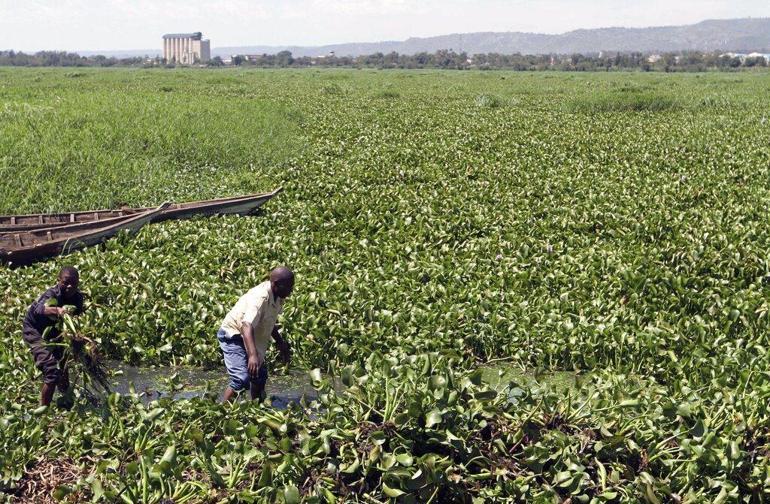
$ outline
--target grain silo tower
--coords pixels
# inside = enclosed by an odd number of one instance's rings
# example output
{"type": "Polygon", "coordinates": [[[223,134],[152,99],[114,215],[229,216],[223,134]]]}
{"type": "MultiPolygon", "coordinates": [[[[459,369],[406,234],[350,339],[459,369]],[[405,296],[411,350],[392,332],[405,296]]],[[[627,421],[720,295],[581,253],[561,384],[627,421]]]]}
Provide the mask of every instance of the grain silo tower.
{"type": "Polygon", "coordinates": [[[187,65],[206,62],[210,59],[210,43],[209,39],[203,40],[201,31],[200,32],[187,33],[167,34],[163,35],[163,54],[165,61],[171,63],[173,62],[187,65]]]}

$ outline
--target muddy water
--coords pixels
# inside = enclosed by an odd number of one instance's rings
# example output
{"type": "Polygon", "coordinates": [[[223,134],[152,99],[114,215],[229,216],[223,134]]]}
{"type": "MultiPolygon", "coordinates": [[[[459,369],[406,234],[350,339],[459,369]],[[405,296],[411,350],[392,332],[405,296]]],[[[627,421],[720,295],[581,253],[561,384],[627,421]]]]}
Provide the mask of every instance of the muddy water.
{"type": "MultiPolygon", "coordinates": [[[[130,366],[120,362],[109,362],[109,368],[117,372],[110,380],[113,391],[123,394],[131,393],[131,389],[147,402],[163,397],[171,397],[175,399],[189,399],[197,397],[207,397],[213,400],[222,400],[224,390],[228,383],[228,378],[225,370],[207,370],[189,367],[166,367],[150,368],[130,366]]],[[[274,408],[285,409],[292,403],[300,403],[303,399],[308,404],[317,397],[317,392],[312,388],[307,371],[293,370],[287,375],[270,375],[266,387],[267,399],[274,408]]]]}
{"type": "MultiPolygon", "coordinates": [[[[111,379],[112,390],[125,395],[135,391],[146,403],[162,397],[170,397],[174,399],[189,399],[197,397],[204,397],[212,400],[221,401],[228,379],[225,369],[207,370],[191,367],[134,367],[116,361],[109,363],[108,368],[117,372],[111,379]]],[[[563,392],[576,391],[579,387],[576,382],[577,373],[569,371],[560,371],[538,374],[503,364],[492,366],[482,366],[482,380],[493,388],[500,390],[513,380],[524,387],[547,386],[563,392]]],[[[307,371],[293,370],[288,374],[274,374],[269,377],[266,387],[267,398],[270,405],[278,409],[286,409],[291,403],[302,404],[309,404],[317,398],[317,391],[312,387],[307,371]]],[[[340,390],[344,388],[340,382],[334,387],[340,390]]],[[[243,392],[244,396],[248,397],[248,392],[243,392]]]]}

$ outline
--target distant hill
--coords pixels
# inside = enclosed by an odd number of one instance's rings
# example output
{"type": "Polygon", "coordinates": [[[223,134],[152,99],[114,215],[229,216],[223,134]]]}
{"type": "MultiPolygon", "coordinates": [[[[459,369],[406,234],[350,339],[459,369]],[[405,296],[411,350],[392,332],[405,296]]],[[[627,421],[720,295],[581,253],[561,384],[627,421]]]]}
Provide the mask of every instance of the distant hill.
{"type": "MultiPolygon", "coordinates": [[[[294,56],[320,56],[333,52],[338,56],[358,56],[380,52],[384,53],[395,52],[407,55],[423,52],[433,53],[439,50],[465,51],[469,54],[481,53],[522,54],[590,54],[602,51],[639,52],[667,52],[687,50],[748,52],[757,51],[770,52],[770,17],[724,20],[707,20],[694,25],[639,28],[617,28],[583,29],[555,35],[515,32],[484,32],[448,35],[424,38],[410,38],[404,41],[389,41],[366,43],[346,43],[312,47],[302,46],[256,46],[216,47],[212,49],[212,56],[229,56],[233,54],[273,54],[285,50],[291,51],[294,56]]],[[[158,49],[110,51],[77,51],[82,55],[101,55],[118,57],[145,56],[160,56],[162,51],[158,49]]]]}
{"type": "Polygon", "coordinates": [[[726,20],[707,20],[694,25],[639,28],[607,28],[573,31],[557,35],[515,32],[484,32],[448,35],[424,38],[410,38],[404,41],[389,41],[369,43],[347,43],[313,47],[293,46],[261,46],[217,47],[212,50],[213,55],[226,56],[234,54],[274,54],[283,50],[291,51],[294,56],[319,56],[333,52],[338,56],[358,56],[380,52],[384,53],[395,52],[409,55],[421,52],[432,53],[443,49],[469,53],[534,54],[548,54],[597,53],[601,51],[642,52],[665,52],[686,50],[751,52],[770,49],[770,17],[726,20]]]}

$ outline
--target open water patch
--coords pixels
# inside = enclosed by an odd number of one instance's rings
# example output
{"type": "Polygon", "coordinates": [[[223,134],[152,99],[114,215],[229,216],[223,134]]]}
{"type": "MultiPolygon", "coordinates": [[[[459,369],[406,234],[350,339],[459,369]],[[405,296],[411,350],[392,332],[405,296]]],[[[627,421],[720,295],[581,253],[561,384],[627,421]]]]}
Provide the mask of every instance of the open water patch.
{"type": "MultiPolygon", "coordinates": [[[[225,370],[212,370],[190,367],[137,367],[114,361],[108,364],[109,368],[115,371],[110,381],[112,391],[125,395],[136,393],[146,403],[162,398],[171,398],[175,400],[187,400],[200,397],[218,401],[222,400],[224,391],[228,383],[228,377],[225,370]]],[[[290,404],[308,404],[318,398],[318,392],[313,388],[307,371],[295,369],[286,374],[270,375],[266,385],[267,402],[276,409],[287,409],[290,404]]],[[[250,394],[246,391],[240,394],[248,398],[250,394]]]]}

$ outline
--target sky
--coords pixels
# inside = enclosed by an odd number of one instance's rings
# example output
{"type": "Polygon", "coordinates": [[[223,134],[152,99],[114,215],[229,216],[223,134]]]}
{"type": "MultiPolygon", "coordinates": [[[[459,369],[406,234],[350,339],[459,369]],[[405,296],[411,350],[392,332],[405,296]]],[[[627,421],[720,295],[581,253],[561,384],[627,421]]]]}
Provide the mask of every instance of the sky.
{"type": "Polygon", "coordinates": [[[370,42],[483,31],[520,31],[554,34],[581,28],[595,28],[612,26],[635,27],[692,24],[703,20],[748,17],[770,17],[770,0],[320,0],[0,0],[0,50],[9,49],[28,51],[48,50],[89,51],[103,50],[160,49],[162,33],[202,31],[213,47],[260,45],[319,45],[349,42],[370,42]]]}

